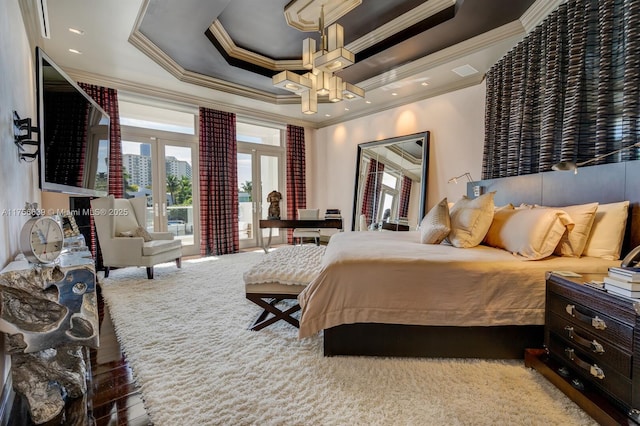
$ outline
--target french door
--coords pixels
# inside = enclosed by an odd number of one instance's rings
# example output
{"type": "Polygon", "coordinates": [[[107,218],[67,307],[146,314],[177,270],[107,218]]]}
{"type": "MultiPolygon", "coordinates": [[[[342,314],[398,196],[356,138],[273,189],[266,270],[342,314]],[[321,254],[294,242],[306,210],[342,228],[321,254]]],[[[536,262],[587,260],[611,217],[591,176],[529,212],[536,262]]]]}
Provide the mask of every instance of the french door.
{"type": "Polygon", "coordinates": [[[125,182],[125,191],[128,197],[143,196],[147,197],[147,209],[146,226],[149,231],[169,232],[182,241],[183,255],[195,255],[199,253],[200,238],[199,225],[198,159],[197,144],[192,135],[182,135],[154,130],[122,127],[123,170],[125,182]]]}
{"type": "MultiPolygon", "coordinates": [[[[269,204],[267,200],[267,195],[274,190],[280,192],[283,197],[280,203],[281,217],[286,217],[286,206],[284,182],[280,172],[283,165],[283,157],[281,152],[276,152],[267,147],[259,148],[252,147],[239,141],[238,146],[238,182],[239,220],[238,225],[241,248],[261,246],[263,237],[267,237],[269,229],[259,229],[259,219],[267,219],[269,204]]],[[[272,235],[272,244],[278,244],[283,242],[285,233],[278,229],[274,229],[272,235]]]]}

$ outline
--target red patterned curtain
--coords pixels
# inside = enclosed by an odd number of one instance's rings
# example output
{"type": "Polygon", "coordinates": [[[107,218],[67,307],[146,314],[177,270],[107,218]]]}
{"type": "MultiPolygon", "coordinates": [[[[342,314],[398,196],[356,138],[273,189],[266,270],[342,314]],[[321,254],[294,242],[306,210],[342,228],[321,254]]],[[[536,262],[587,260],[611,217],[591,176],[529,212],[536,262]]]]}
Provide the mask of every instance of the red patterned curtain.
{"type": "Polygon", "coordinates": [[[413,181],[407,176],[403,176],[403,178],[400,195],[399,218],[408,218],[408,213],[410,198],[411,190],[413,181]]]}
{"type": "MultiPolygon", "coordinates": [[[[286,142],[287,146],[286,160],[287,206],[287,219],[293,219],[297,218],[297,209],[302,209],[306,208],[306,190],[305,167],[305,145],[304,128],[299,126],[287,125],[287,138],[286,142]]],[[[290,228],[287,235],[288,243],[292,243],[292,236],[293,232],[290,228]]]]}
{"type": "Polygon", "coordinates": [[[370,159],[369,165],[367,171],[367,175],[364,192],[361,214],[365,214],[367,226],[372,224],[377,215],[377,209],[379,202],[379,198],[382,186],[382,174],[384,170],[384,164],[379,162],[374,159],[370,159]]]}
{"type": "Polygon", "coordinates": [[[109,184],[108,189],[108,193],[114,195],[115,199],[124,197],[124,188],[122,158],[121,133],[119,115],[117,90],[88,84],[78,83],[105,111],[110,116],[110,132],[109,137],[110,141],[108,178],[109,184]]]}
{"type": "Polygon", "coordinates": [[[199,129],[200,164],[199,179],[200,185],[201,255],[222,255],[239,251],[237,165],[236,118],[235,114],[213,110],[201,107],[199,115],[200,131],[199,129]]]}
{"type": "MultiPolygon", "coordinates": [[[[121,134],[117,90],[84,83],[78,83],[81,88],[91,96],[110,117],[109,136],[109,159],[108,182],[108,193],[114,195],[115,199],[124,197],[124,186],[122,162],[122,155],[121,134]]],[[[93,217],[90,218],[91,228],[91,237],[90,246],[96,260],[96,267],[102,268],[102,260],[97,241],[97,236],[93,221],[93,217]]]]}

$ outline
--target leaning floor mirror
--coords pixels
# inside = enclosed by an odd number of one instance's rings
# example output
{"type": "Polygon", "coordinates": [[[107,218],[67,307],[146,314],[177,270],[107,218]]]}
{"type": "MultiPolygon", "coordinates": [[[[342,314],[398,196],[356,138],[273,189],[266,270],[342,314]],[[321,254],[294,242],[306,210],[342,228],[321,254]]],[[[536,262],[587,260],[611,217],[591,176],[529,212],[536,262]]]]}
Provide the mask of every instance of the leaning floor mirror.
{"type": "Polygon", "coordinates": [[[425,212],[427,200],[427,183],[429,156],[429,131],[398,137],[359,144],[357,157],[352,230],[371,230],[384,229],[400,231],[416,229],[425,212]]]}

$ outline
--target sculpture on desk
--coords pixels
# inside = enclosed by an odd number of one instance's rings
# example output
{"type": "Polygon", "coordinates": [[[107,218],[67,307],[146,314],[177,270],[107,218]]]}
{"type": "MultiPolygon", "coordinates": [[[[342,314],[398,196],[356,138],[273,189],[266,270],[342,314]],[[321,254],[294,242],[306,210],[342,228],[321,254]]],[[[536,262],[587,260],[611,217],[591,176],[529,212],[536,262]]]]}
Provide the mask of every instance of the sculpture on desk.
{"type": "Polygon", "coordinates": [[[91,268],[77,267],[63,272],[59,266],[43,266],[35,267],[25,262],[14,262],[20,264],[24,263],[24,267],[6,268],[0,275],[0,331],[6,333],[6,346],[12,362],[11,373],[14,390],[27,399],[32,422],[39,424],[49,421],[57,417],[65,406],[65,397],[76,398],[85,396],[87,390],[86,379],[86,363],[83,346],[98,347],[98,318],[95,287],[95,274],[91,268]]]}
{"type": "Polygon", "coordinates": [[[281,192],[274,190],[267,195],[267,200],[270,204],[268,210],[268,219],[280,219],[280,208],[279,204],[282,198],[281,192]]]}

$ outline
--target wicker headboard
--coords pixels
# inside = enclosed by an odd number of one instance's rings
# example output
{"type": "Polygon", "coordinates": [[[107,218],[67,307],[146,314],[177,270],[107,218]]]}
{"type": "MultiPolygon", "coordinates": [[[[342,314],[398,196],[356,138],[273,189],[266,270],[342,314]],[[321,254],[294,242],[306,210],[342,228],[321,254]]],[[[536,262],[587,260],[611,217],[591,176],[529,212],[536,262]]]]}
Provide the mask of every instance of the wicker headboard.
{"type": "Polygon", "coordinates": [[[473,186],[481,185],[483,193],[496,191],[495,198],[496,206],[511,203],[516,206],[522,203],[535,204],[550,206],[563,206],[593,202],[608,203],[630,200],[629,218],[627,224],[627,230],[622,250],[623,256],[631,249],[640,245],[640,160],[579,168],[578,173],[554,171],[534,174],[469,182],[467,186],[467,193],[469,197],[473,197],[473,186]]]}

